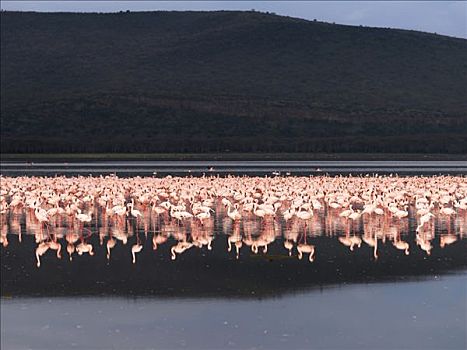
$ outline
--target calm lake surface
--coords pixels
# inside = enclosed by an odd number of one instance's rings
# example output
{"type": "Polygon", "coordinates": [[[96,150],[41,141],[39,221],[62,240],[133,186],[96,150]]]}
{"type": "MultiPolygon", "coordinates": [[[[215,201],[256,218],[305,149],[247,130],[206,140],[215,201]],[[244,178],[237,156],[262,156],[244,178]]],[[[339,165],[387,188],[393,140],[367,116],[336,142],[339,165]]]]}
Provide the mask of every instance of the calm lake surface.
{"type": "Polygon", "coordinates": [[[132,349],[190,348],[203,349],[236,348],[249,349],[305,348],[348,349],[464,349],[466,345],[465,333],[466,315],[466,294],[465,273],[457,275],[431,276],[425,280],[413,282],[341,285],[289,294],[279,297],[238,299],[234,298],[162,298],[84,297],[24,298],[2,299],[2,349],[29,348],[54,349],[132,349]]]}
{"type": "Polygon", "coordinates": [[[95,161],[81,161],[59,162],[52,160],[42,160],[33,162],[15,161],[0,161],[0,173],[7,175],[42,175],[65,174],[69,175],[76,174],[106,174],[115,173],[119,175],[150,175],[154,173],[164,175],[170,174],[174,175],[219,174],[233,174],[266,175],[276,173],[283,175],[288,173],[296,175],[329,173],[334,174],[390,173],[407,174],[467,174],[467,161],[107,161],[103,160],[95,161]]]}
{"type": "MultiPolygon", "coordinates": [[[[52,230],[63,247],[61,260],[51,250],[42,256],[40,269],[36,265],[36,240],[42,229],[24,213],[10,213],[2,219],[2,238],[7,240],[0,249],[1,265],[1,349],[171,349],[175,348],[216,349],[224,348],[241,349],[465,349],[467,320],[467,219],[465,213],[453,219],[436,219],[428,234],[432,247],[429,255],[416,244],[416,219],[412,213],[403,221],[383,221],[375,217],[350,226],[334,212],[327,211],[315,216],[309,225],[288,226],[281,220],[264,221],[263,225],[245,220],[238,226],[225,219],[225,209],[217,208],[210,225],[184,224],[173,226],[171,222],[146,215],[144,220],[127,220],[119,233],[98,214],[87,228],[86,241],[94,247],[94,256],[74,254],[71,262],[66,250],[67,234],[82,237],[85,231],[61,221],[52,230]],[[235,246],[229,247],[228,238],[237,230],[243,235],[250,233],[257,237],[267,230],[274,230],[275,239],[265,253],[262,247],[256,254],[244,245],[237,256],[235,246]],[[193,235],[194,231],[211,238],[210,249],[207,244],[193,247],[172,259],[171,247],[178,242],[170,235],[193,235]],[[307,257],[298,260],[296,249],[289,255],[284,242],[292,234],[316,247],[313,263],[307,257]],[[376,234],[378,247],[369,246],[368,233],[383,225],[385,230],[376,234]],[[409,244],[408,254],[393,245],[395,236],[409,244]],[[119,240],[107,256],[106,243],[111,234],[119,240]],[[350,247],[343,243],[349,237],[360,237],[360,245],[350,247]],[[143,246],[132,263],[131,247],[137,242],[143,246]],[[165,242],[155,244],[155,238],[166,232],[171,232],[165,242]]],[[[467,174],[467,162],[186,162],[169,162],[1,163],[1,175],[116,174],[123,176],[149,176],[213,174],[246,174],[251,175],[340,173],[461,174],[467,174]]]]}

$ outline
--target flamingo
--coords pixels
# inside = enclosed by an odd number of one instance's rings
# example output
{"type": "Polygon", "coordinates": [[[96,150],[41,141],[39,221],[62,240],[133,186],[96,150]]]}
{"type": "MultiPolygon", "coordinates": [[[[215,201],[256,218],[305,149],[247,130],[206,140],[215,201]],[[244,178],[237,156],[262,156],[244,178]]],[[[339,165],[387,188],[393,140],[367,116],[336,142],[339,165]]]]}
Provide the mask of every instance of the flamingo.
{"type": "Polygon", "coordinates": [[[69,260],[72,261],[72,255],[75,251],[75,247],[74,244],[70,243],[68,243],[67,246],[67,251],[69,255],[69,260]]]}
{"type": "Polygon", "coordinates": [[[443,248],[447,245],[448,245],[452,244],[457,241],[457,237],[456,236],[451,234],[446,234],[448,235],[442,235],[440,238],[440,247],[443,248]]]}
{"type": "Polygon", "coordinates": [[[409,244],[406,242],[401,240],[397,240],[393,242],[394,247],[395,247],[400,250],[404,250],[405,254],[405,255],[409,255],[409,244]]]}
{"type": "Polygon", "coordinates": [[[75,216],[80,222],[84,224],[84,223],[88,223],[92,221],[92,213],[85,214],[83,213],[76,213],[75,216]]]}
{"type": "Polygon", "coordinates": [[[82,242],[76,246],[76,250],[79,255],[84,255],[82,254],[87,253],[91,256],[95,255],[94,254],[92,245],[87,243],[82,242]]]}
{"type": "Polygon", "coordinates": [[[46,210],[41,208],[38,206],[36,206],[35,211],[34,211],[36,219],[42,224],[43,223],[47,223],[49,220],[49,218],[46,210]]]}
{"type": "Polygon", "coordinates": [[[136,262],[136,253],[138,253],[142,250],[143,246],[138,242],[132,246],[131,251],[133,259],[132,260],[133,264],[137,263],[136,262]]]}
{"type": "Polygon", "coordinates": [[[37,267],[40,267],[41,265],[40,257],[50,248],[48,243],[44,242],[41,242],[36,249],[36,253],[35,251],[37,263],[37,267]]]}
{"type": "Polygon", "coordinates": [[[184,252],[193,246],[193,244],[185,241],[180,241],[174,246],[172,246],[171,251],[171,259],[174,260],[176,259],[176,254],[180,254],[184,252]]]}
{"type": "Polygon", "coordinates": [[[416,229],[416,232],[419,232],[422,227],[431,220],[434,216],[435,215],[429,212],[424,215],[420,217],[420,222],[416,229]]]}
{"type": "Polygon", "coordinates": [[[284,247],[288,250],[289,254],[290,257],[292,254],[293,244],[294,243],[286,239],[285,241],[284,239],[284,247]]]}
{"type": "Polygon", "coordinates": [[[134,208],[134,199],[132,199],[130,204],[128,204],[129,209],[130,207],[130,212],[127,211],[126,215],[130,214],[132,217],[136,218],[143,217],[142,213],[139,210],[135,209],[134,208]]]}
{"type": "Polygon", "coordinates": [[[297,245],[298,254],[298,258],[302,260],[303,254],[308,253],[309,255],[309,261],[312,262],[314,261],[314,254],[315,250],[314,246],[309,244],[303,243],[297,245]]]}
{"type": "Polygon", "coordinates": [[[292,219],[295,214],[295,208],[292,207],[283,212],[283,217],[286,222],[291,219],[292,219]]]}
{"type": "Polygon", "coordinates": [[[111,252],[111,248],[112,250],[115,246],[117,242],[113,237],[110,237],[106,244],[107,254],[106,256],[108,260],[110,260],[111,252]]]}
{"type": "Polygon", "coordinates": [[[343,217],[348,218],[352,213],[353,215],[354,211],[352,205],[350,205],[350,208],[341,212],[339,215],[341,217],[343,217]]]}
{"type": "Polygon", "coordinates": [[[311,209],[305,210],[301,210],[304,209],[303,206],[302,206],[299,211],[298,210],[295,214],[299,219],[304,220],[310,220],[313,216],[313,212],[311,209]]]}
{"type": "Polygon", "coordinates": [[[453,215],[457,212],[452,208],[448,207],[441,207],[439,212],[442,214],[449,216],[453,215]]]}
{"type": "Polygon", "coordinates": [[[406,205],[404,209],[405,210],[399,209],[398,210],[394,212],[394,215],[400,219],[407,217],[409,213],[408,214],[407,207],[406,205]]]}
{"type": "Polygon", "coordinates": [[[239,207],[238,204],[235,204],[234,207],[235,208],[234,211],[231,211],[231,205],[228,206],[228,210],[227,214],[233,221],[240,220],[242,217],[243,216],[239,213],[238,208],[239,207]]]}
{"type": "Polygon", "coordinates": [[[164,235],[158,234],[153,236],[153,250],[156,250],[158,245],[162,244],[166,242],[168,238],[169,237],[164,235]]]}

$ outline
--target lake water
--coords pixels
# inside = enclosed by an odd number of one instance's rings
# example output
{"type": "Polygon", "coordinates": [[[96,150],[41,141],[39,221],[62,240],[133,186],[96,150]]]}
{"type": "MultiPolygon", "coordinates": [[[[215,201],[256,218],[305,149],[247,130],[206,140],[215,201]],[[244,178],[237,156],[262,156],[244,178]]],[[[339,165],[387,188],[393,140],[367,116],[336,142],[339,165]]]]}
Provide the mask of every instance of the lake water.
{"type": "MultiPolygon", "coordinates": [[[[465,349],[467,321],[467,216],[465,212],[452,219],[439,217],[425,232],[432,247],[428,254],[417,245],[415,230],[417,223],[413,212],[405,220],[387,220],[373,216],[351,225],[335,211],[322,211],[308,223],[286,224],[282,219],[242,220],[240,224],[232,223],[226,216],[225,208],[217,206],[212,220],[201,225],[194,221],[176,225],[170,220],[145,213],[144,220],[127,219],[123,226],[116,226],[97,211],[92,223],[84,229],[61,219],[49,228],[63,248],[61,260],[50,250],[40,258],[42,264],[38,269],[35,253],[37,237],[44,234],[43,229],[26,212],[15,212],[2,216],[1,277],[1,349],[164,349],[183,348],[206,349],[299,349],[465,349]],[[234,242],[229,250],[229,239],[237,231],[244,237],[259,237],[273,231],[274,239],[266,248],[260,245],[257,253],[244,244],[237,255],[234,242]],[[314,261],[310,262],[307,254],[300,260],[295,247],[290,255],[284,243],[292,236],[315,247],[314,261]],[[78,237],[94,247],[94,256],[73,254],[72,262],[66,250],[69,237],[78,237]],[[176,236],[193,237],[195,232],[201,243],[172,258],[171,248],[177,243],[176,236]],[[394,246],[395,237],[408,243],[408,254],[394,246]],[[108,257],[106,244],[111,236],[118,238],[108,257]],[[132,262],[131,246],[142,244],[142,249],[132,262]],[[355,236],[361,240],[350,247],[344,243],[355,236]],[[377,247],[369,245],[372,237],[377,241],[377,247]],[[155,238],[165,238],[156,245],[155,238]]],[[[118,173],[125,176],[150,175],[220,173],[253,174],[274,176],[270,172],[298,174],[375,172],[413,174],[466,173],[466,162],[234,162],[110,162],[88,163],[1,163],[1,175],[33,175],[118,173]]]]}
{"type": "Polygon", "coordinates": [[[59,162],[51,160],[42,160],[33,162],[15,161],[1,161],[0,166],[0,173],[7,175],[20,175],[31,174],[36,175],[71,174],[106,174],[115,173],[119,175],[147,175],[156,174],[165,175],[170,174],[174,175],[221,174],[230,174],[269,175],[273,173],[284,175],[288,173],[296,175],[329,173],[334,174],[390,173],[407,174],[467,174],[467,161],[101,161],[81,161],[59,162]]]}
{"type": "Polygon", "coordinates": [[[67,297],[2,299],[2,349],[28,348],[53,349],[164,349],[179,348],[212,349],[228,348],[235,349],[299,349],[465,349],[466,301],[465,273],[460,275],[431,276],[424,280],[412,282],[340,285],[288,294],[282,296],[259,298],[252,297],[243,299],[222,297],[195,298],[117,297],[67,297]]]}

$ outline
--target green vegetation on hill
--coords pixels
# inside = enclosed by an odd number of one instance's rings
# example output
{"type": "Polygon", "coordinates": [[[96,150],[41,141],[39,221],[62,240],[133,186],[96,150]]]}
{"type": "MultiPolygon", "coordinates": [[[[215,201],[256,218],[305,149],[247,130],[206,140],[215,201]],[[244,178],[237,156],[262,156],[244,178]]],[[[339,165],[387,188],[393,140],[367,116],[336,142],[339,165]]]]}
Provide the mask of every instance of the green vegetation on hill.
{"type": "Polygon", "coordinates": [[[255,12],[149,12],[102,14],[1,12],[1,152],[149,152],[257,152],[386,152],[467,153],[467,40],[413,31],[335,25],[255,12]]]}

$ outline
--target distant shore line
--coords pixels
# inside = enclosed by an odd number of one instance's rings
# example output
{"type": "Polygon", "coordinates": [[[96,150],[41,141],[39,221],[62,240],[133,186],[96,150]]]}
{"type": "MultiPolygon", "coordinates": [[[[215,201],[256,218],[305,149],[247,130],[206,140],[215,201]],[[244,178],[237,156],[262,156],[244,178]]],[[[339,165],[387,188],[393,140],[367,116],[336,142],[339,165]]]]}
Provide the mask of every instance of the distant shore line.
{"type": "Polygon", "coordinates": [[[333,154],[321,153],[22,153],[16,154],[8,153],[0,154],[0,161],[14,161],[52,160],[105,160],[109,159],[114,160],[210,160],[232,161],[239,160],[245,161],[249,160],[254,161],[274,160],[279,161],[296,160],[294,161],[319,160],[334,160],[358,161],[367,160],[420,161],[424,160],[439,161],[467,161],[467,154],[419,154],[413,153],[409,154],[389,153],[337,153],[333,154]]]}

